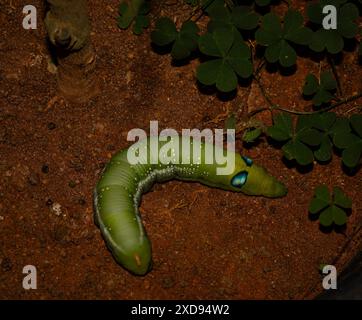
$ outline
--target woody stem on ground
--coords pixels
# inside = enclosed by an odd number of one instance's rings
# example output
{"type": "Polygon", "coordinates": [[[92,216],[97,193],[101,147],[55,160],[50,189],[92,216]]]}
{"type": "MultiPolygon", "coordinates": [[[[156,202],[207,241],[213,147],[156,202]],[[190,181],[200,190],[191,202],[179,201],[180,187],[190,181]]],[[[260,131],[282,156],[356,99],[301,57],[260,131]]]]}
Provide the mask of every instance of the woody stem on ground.
{"type": "Polygon", "coordinates": [[[259,87],[262,94],[267,102],[269,106],[268,107],[264,107],[253,111],[248,114],[248,117],[251,117],[260,112],[267,111],[279,110],[285,112],[297,115],[310,115],[325,112],[335,108],[339,106],[356,100],[362,97],[362,92],[359,93],[341,100],[333,104],[332,104],[326,108],[320,110],[308,112],[297,111],[288,109],[280,106],[277,104],[273,103],[273,102],[266,92],[260,81],[259,77],[254,77],[254,79],[257,83],[259,87]]]}
{"type": "Polygon", "coordinates": [[[337,88],[339,95],[339,96],[343,96],[343,93],[340,81],[335,64],[333,58],[330,54],[327,54],[327,58],[328,62],[330,65],[335,79],[337,84],[337,88]]]}
{"type": "Polygon", "coordinates": [[[98,93],[95,71],[95,53],[90,40],[90,27],[87,10],[87,4],[86,0],[47,0],[49,7],[45,19],[45,24],[50,42],[50,46],[54,48],[55,56],[58,65],[57,72],[58,87],[60,94],[68,100],[76,102],[85,102],[98,93]]]}

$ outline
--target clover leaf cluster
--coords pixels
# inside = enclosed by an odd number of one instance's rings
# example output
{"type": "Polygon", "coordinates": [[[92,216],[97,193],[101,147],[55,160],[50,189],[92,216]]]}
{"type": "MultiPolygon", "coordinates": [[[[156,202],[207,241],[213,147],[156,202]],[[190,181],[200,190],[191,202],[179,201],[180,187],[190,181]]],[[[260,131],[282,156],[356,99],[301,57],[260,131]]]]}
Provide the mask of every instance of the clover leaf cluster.
{"type": "Polygon", "coordinates": [[[352,115],[349,119],[337,116],[334,112],[325,112],[309,115],[299,116],[294,127],[292,117],[286,113],[280,113],[274,116],[274,124],[267,129],[267,133],[272,139],[281,143],[284,156],[287,160],[295,160],[299,165],[303,166],[310,165],[315,160],[322,163],[330,161],[333,154],[333,145],[342,151],[342,161],[345,166],[349,168],[356,168],[361,163],[362,149],[362,115],[358,114],[352,115]]]}
{"type": "MultiPolygon", "coordinates": [[[[249,78],[253,75],[251,42],[264,49],[264,58],[270,63],[278,63],[283,67],[288,68],[296,64],[297,56],[296,46],[304,46],[315,52],[325,52],[335,54],[342,51],[344,46],[344,39],[354,38],[358,32],[358,26],[356,22],[360,12],[355,4],[347,0],[324,0],[308,3],[306,18],[299,11],[289,8],[282,18],[272,11],[260,16],[258,8],[271,5],[271,0],[240,1],[232,0],[185,0],[185,3],[195,7],[194,12],[199,9],[209,16],[209,20],[206,32],[201,35],[197,24],[190,19],[178,26],[169,18],[161,17],[156,21],[155,29],[151,34],[151,40],[156,46],[169,47],[172,59],[177,60],[189,59],[196,50],[200,56],[208,60],[200,65],[197,70],[196,75],[199,82],[204,85],[215,85],[218,91],[227,92],[236,90],[239,78],[249,78]],[[334,5],[337,11],[337,29],[324,29],[323,24],[324,15],[323,8],[327,5],[334,5]],[[245,35],[252,41],[245,42],[245,35]]],[[[148,24],[149,1],[143,0],[132,0],[121,3],[118,24],[121,29],[127,28],[133,23],[133,32],[139,35],[148,24]]],[[[305,95],[313,95],[313,103],[318,106],[331,100],[332,85],[322,77],[321,83],[317,84],[316,78],[311,75],[306,79],[306,84],[303,91],[305,95]]],[[[360,55],[362,52],[362,44],[360,44],[360,55]]]]}
{"type": "Polygon", "coordinates": [[[321,225],[325,227],[329,227],[333,224],[340,226],[344,225],[347,221],[347,210],[351,209],[352,205],[352,202],[339,187],[334,187],[332,193],[330,193],[326,185],[319,185],[315,190],[314,196],[310,203],[309,208],[309,212],[313,215],[319,214],[319,221],[321,225]]]}
{"type": "Polygon", "coordinates": [[[132,23],[133,25],[133,30],[134,34],[138,35],[142,33],[143,29],[149,27],[149,19],[147,15],[150,10],[150,6],[148,1],[142,0],[133,0],[129,2],[122,2],[119,7],[119,11],[118,24],[119,28],[124,29],[128,29],[132,23]]]}
{"type": "Polygon", "coordinates": [[[313,33],[312,31],[304,26],[303,16],[297,11],[290,9],[284,17],[282,25],[279,17],[273,13],[269,13],[263,16],[260,28],[256,32],[255,37],[257,42],[261,45],[266,46],[265,57],[271,63],[279,62],[283,67],[290,67],[296,63],[297,55],[291,44],[293,43],[301,45],[308,45],[313,33]]]}
{"type": "Polygon", "coordinates": [[[321,52],[326,49],[330,53],[335,54],[341,52],[344,46],[344,39],[350,39],[355,37],[358,32],[358,26],[355,21],[360,14],[356,5],[346,0],[320,0],[318,3],[309,3],[307,10],[309,20],[315,25],[316,30],[313,34],[309,46],[314,52],[321,52]],[[332,5],[336,8],[337,14],[337,29],[323,29],[322,22],[324,17],[322,8],[328,5],[332,5]]]}
{"type": "Polygon", "coordinates": [[[337,87],[337,83],[331,72],[327,71],[321,74],[320,81],[313,74],[309,74],[306,76],[305,83],[303,87],[303,94],[307,96],[312,96],[313,104],[318,107],[325,103],[329,102],[335,97],[332,93],[337,87]]]}

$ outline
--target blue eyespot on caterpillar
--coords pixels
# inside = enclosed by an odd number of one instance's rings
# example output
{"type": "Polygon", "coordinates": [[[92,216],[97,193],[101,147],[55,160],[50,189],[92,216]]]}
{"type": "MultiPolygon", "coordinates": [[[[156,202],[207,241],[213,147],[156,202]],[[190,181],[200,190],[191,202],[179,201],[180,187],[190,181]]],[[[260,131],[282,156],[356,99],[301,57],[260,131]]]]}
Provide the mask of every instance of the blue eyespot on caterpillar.
{"type": "Polygon", "coordinates": [[[219,147],[193,139],[182,137],[171,138],[173,143],[166,153],[164,149],[165,145],[170,142],[160,141],[158,137],[148,137],[115,154],[105,168],[94,190],[94,209],[95,221],[116,261],[125,268],[136,275],[145,275],[150,269],[152,262],[151,244],[141,220],[139,209],[142,194],[148,192],[156,182],[162,182],[174,179],[198,182],[208,186],[230,191],[239,192],[249,195],[262,196],[274,198],[286,195],[287,191],[286,187],[262,167],[254,164],[252,160],[230,150],[224,150],[219,147]],[[214,155],[220,151],[233,161],[232,171],[221,175],[218,170],[224,166],[219,164],[214,155]],[[153,163],[150,154],[156,138],[158,159],[153,163]],[[138,163],[129,162],[129,151],[142,160],[138,163]],[[180,160],[181,154],[186,154],[189,161],[186,165],[180,160]],[[194,156],[195,150],[201,151],[200,155],[194,163],[194,156]],[[212,146],[215,152],[210,154],[206,152],[208,146],[212,146]],[[141,153],[146,151],[146,156],[141,153]]]}
{"type": "Polygon", "coordinates": [[[242,156],[243,160],[245,161],[246,165],[250,167],[251,165],[252,167],[253,161],[251,159],[245,156],[242,156]]]}
{"type": "Polygon", "coordinates": [[[231,184],[233,187],[240,188],[245,184],[247,180],[248,172],[246,171],[242,171],[233,177],[231,181],[231,184]]]}

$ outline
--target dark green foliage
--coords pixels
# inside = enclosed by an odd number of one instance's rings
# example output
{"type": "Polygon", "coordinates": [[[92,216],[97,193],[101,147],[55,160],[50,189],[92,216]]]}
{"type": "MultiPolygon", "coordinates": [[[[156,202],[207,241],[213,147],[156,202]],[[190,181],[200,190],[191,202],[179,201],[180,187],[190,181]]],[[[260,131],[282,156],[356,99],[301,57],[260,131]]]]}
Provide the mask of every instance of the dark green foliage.
{"type": "Polygon", "coordinates": [[[294,43],[302,45],[307,45],[312,35],[312,31],[304,26],[303,18],[301,14],[297,11],[291,9],[285,14],[283,26],[278,16],[273,13],[269,13],[264,16],[263,15],[261,27],[256,32],[255,36],[258,43],[267,47],[265,53],[265,57],[269,62],[274,63],[279,61],[280,64],[285,67],[289,67],[295,64],[297,56],[295,51],[290,43],[294,43]]]}
{"type": "MultiPolygon", "coordinates": [[[[255,10],[255,6],[262,7],[270,5],[271,0],[254,0],[251,6],[245,6],[245,1],[201,0],[185,0],[185,3],[195,7],[191,12],[192,20],[201,10],[210,17],[206,33],[200,36],[196,23],[190,20],[185,21],[179,30],[171,19],[164,17],[156,21],[156,27],[151,36],[152,42],[159,46],[170,46],[172,58],[178,60],[188,58],[193,51],[198,49],[207,61],[198,66],[196,73],[198,81],[204,85],[215,85],[220,92],[229,92],[237,88],[238,77],[247,78],[253,74],[250,47],[244,42],[243,34],[252,39],[255,30],[256,43],[265,47],[265,59],[271,63],[278,63],[284,67],[291,67],[296,63],[297,57],[295,45],[307,46],[315,52],[327,52],[333,54],[341,52],[344,46],[344,39],[354,38],[358,31],[358,26],[355,22],[359,15],[357,6],[346,0],[328,0],[312,1],[308,2],[307,15],[314,31],[306,27],[302,14],[290,8],[282,19],[272,12],[265,14],[261,19],[255,10]],[[322,12],[324,5],[334,5],[337,10],[337,30],[324,30],[322,23],[325,16],[322,12]]],[[[287,160],[294,160],[301,166],[309,165],[315,160],[325,163],[331,160],[334,146],[342,150],[342,160],[345,166],[355,169],[361,163],[362,151],[362,114],[352,115],[350,119],[339,117],[334,112],[321,112],[313,114],[298,116],[295,126],[289,113],[280,113],[273,117],[274,124],[266,130],[264,124],[249,121],[241,139],[247,143],[253,143],[266,131],[270,138],[281,143],[284,156],[287,160]]],[[[336,186],[331,194],[326,186],[318,186],[308,210],[314,215],[319,214],[320,224],[327,227],[333,224],[344,225],[347,220],[346,210],[351,209],[351,200],[336,186]]],[[[303,88],[303,94],[312,98],[314,106],[319,107],[330,102],[335,98],[334,91],[337,87],[337,82],[331,72],[323,72],[319,80],[314,74],[307,74],[303,88]]],[[[148,16],[149,8],[144,0],[131,0],[129,5],[121,3],[118,24],[120,28],[127,29],[133,22],[133,32],[139,35],[149,23],[148,16]]],[[[225,129],[237,129],[237,118],[232,114],[225,122],[225,129]]],[[[362,40],[359,44],[359,55],[362,55],[362,40]]]]}
{"type": "Polygon", "coordinates": [[[315,106],[319,106],[323,104],[323,103],[327,103],[331,101],[335,96],[330,92],[337,88],[337,83],[333,76],[331,72],[326,71],[322,73],[320,79],[320,83],[318,80],[313,74],[308,74],[305,80],[305,83],[303,89],[303,94],[308,96],[313,95],[313,103],[315,106]]]}
{"type": "Polygon", "coordinates": [[[335,113],[331,112],[327,112],[325,113],[321,113],[310,116],[311,120],[312,127],[316,128],[320,133],[320,138],[321,142],[317,149],[314,152],[314,157],[319,161],[323,162],[331,160],[332,154],[333,138],[341,132],[345,132],[349,127],[349,123],[347,118],[343,118],[337,117],[335,113]]]}
{"type": "Polygon", "coordinates": [[[350,127],[345,127],[336,134],[335,135],[333,140],[336,147],[343,149],[342,156],[342,160],[344,164],[348,167],[352,168],[356,167],[360,163],[362,154],[362,114],[355,114],[350,117],[350,127]]]}
{"type": "Polygon", "coordinates": [[[232,33],[228,28],[218,28],[211,33],[207,33],[199,37],[199,48],[202,53],[215,59],[210,60],[199,65],[197,69],[197,78],[203,85],[212,85],[216,84],[216,88],[223,92],[230,92],[236,88],[238,82],[237,75],[244,78],[251,76],[253,69],[252,63],[250,61],[250,49],[244,42],[239,32],[235,28],[232,33]]]}
{"type": "Polygon", "coordinates": [[[236,118],[234,114],[232,114],[226,119],[225,123],[225,127],[226,131],[227,129],[231,129],[235,130],[236,128],[236,118]]]}
{"type": "Polygon", "coordinates": [[[150,7],[148,3],[146,2],[140,9],[137,16],[136,16],[133,28],[133,32],[137,35],[139,35],[142,33],[143,29],[148,27],[150,22],[148,17],[147,14],[149,13],[150,9],[150,7]]]}
{"type": "Polygon", "coordinates": [[[260,128],[249,128],[243,133],[243,137],[242,138],[244,142],[248,143],[252,143],[256,141],[260,136],[262,133],[262,129],[260,128]]]}
{"type": "Polygon", "coordinates": [[[362,115],[358,114],[352,115],[349,120],[343,117],[337,117],[335,113],[331,112],[325,112],[309,115],[303,115],[298,117],[296,128],[293,128],[291,115],[284,113],[279,114],[274,117],[274,125],[268,128],[267,132],[270,137],[275,140],[284,143],[282,149],[285,157],[289,160],[295,159],[299,165],[307,165],[313,162],[313,158],[321,162],[325,162],[330,160],[332,156],[333,144],[338,148],[342,149],[342,161],[348,167],[352,168],[357,167],[361,160],[362,152],[362,115]]]}
{"type": "Polygon", "coordinates": [[[216,4],[207,10],[208,14],[211,20],[208,25],[209,33],[220,27],[230,29],[231,33],[234,28],[242,30],[250,30],[255,29],[258,25],[259,21],[259,17],[250,7],[244,6],[238,6],[234,7],[230,10],[222,4],[216,4]]]}
{"type": "Polygon", "coordinates": [[[303,116],[298,117],[297,125],[294,129],[293,125],[291,115],[284,113],[279,113],[274,118],[274,125],[268,128],[267,132],[270,137],[275,140],[284,143],[282,148],[285,158],[289,160],[296,160],[297,163],[304,166],[312,163],[314,159],[313,152],[310,147],[315,147],[320,145],[322,140],[322,136],[318,130],[311,127],[311,120],[309,117],[303,116]]]}
{"type": "Polygon", "coordinates": [[[198,34],[199,30],[196,24],[192,21],[186,21],[178,32],[173,21],[166,17],[164,17],[159,19],[156,23],[156,29],[152,32],[151,36],[152,42],[159,46],[164,46],[172,44],[171,54],[174,59],[178,60],[187,58],[197,47],[198,34]]]}
{"type": "Polygon", "coordinates": [[[354,22],[359,16],[358,8],[352,3],[346,1],[348,0],[320,0],[318,3],[309,3],[307,11],[310,21],[317,25],[319,28],[312,36],[309,46],[311,49],[317,52],[321,52],[326,49],[329,53],[335,54],[343,50],[344,44],[343,38],[349,38],[347,39],[354,38],[358,31],[358,25],[354,22]],[[325,5],[334,5],[337,10],[337,29],[333,29],[327,30],[323,28],[322,23],[323,19],[325,16],[322,11],[325,5]]]}
{"type": "Polygon", "coordinates": [[[149,19],[147,16],[150,10],[149,2],[142,0],[132,0],[129,4],[125,2],[122,2],[119,7],[119,12],[120,16],[118,18],[118,26],[122,29],[126,29],[130,26],[132,22],[134,22],[133,27],[133,32],[137,35],[141,34],[143,29],[149,26],[149,19]]]}
{"type": "Polygon", "coordinates": [[[309,208],[309,212],[314,215],[315,214],[319,214],[319,221],[322,226],[328,227],[332,225],[333,223],[340,226],[345,224],[347,220],[347,215],[345,210],[351,209],[352,203],[351,199],[349,199],[339,187],[333,187],[333,192],[331,195],[327,186],[321,185],[316,188],[314,196],[310,203],[309,208]]]}

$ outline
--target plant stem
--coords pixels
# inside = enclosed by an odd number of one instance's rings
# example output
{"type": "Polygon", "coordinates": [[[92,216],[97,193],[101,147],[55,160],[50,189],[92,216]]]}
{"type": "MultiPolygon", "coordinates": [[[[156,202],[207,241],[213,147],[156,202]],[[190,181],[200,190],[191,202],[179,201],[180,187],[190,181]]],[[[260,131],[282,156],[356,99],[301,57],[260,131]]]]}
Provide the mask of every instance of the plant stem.
{"type": "Polygon", "coordinates": [[[208,0],[204,5],[200,5],[200,4],[195,7],[192,11],[190,15],[186,21],[188,21],[192,19],[199,10],[201,10],[201,14],[195,19],[196,21],[200,19],[204,13],[204,11],[216,0],[208,0]]]}
{"type": "Polygon", "coordinates": [[[333,57],[329,54],[328,53],[327,58],[328,62],[330,65],[334,76],[336,81],[337,85],[338,92],[340,96],[343,96],[343,94],[340,81],[338,75],[335,64],[334,65],[333,57]]]}
{"type": "Polygon", "coordinates": [[[255,77],[259,76],[259,74],[262,69],[265,65],[265,60],[263,59],[261,60],[260,61],[254,73],[255,77]]]}
{"type": "Polygon", "coordinates": [[[341,100],[333,104],[332,104],[328,107],[320,110],[308,112],[296,111],[288,109],[285,108],[273,103],[269,96],[266,93],[264,88],[260,82],[258,78],[254,77],[254,78],[258,85],[260,89],[262,94],[269,105],[269,107],[264,107],[253,111],[249,113],[249,117],[253,116],[258,113],[263,111],[270,110],[268,111],[278,110],[289,113],[297,115],[311,115],[320,113],[328,111],[335,108],[339,106],[356,100],[362,97],[362,92],[359,93],[341,100]]]}

